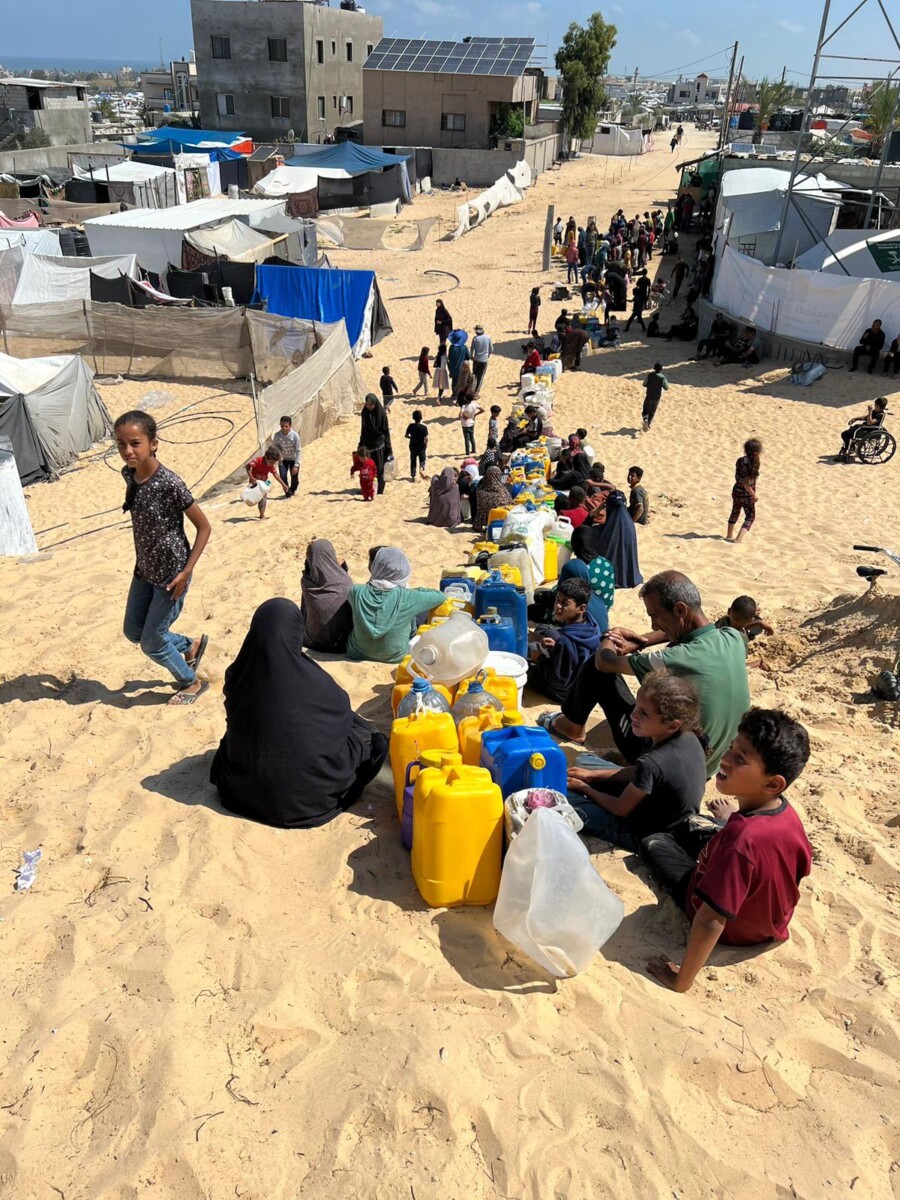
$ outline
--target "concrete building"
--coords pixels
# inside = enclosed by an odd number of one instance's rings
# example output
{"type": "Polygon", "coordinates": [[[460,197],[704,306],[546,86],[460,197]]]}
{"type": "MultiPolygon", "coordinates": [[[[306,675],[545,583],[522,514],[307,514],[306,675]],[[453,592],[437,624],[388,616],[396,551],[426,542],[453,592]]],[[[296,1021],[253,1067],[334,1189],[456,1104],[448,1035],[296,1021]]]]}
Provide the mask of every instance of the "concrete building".
{"type": "MultiPolygon", "coordinates": [[[[363,69],[364,103],[364,141],[372,145],[407,145],[438,148],[490,149],[497,142],[496,132],[512,109],[524,113],[527,125],[536,120],[541,91],[541,75],[526,70],[534,48],[534,39],[470,38],[461,42],[385,39],[379,43],[363,69]]],[[[508,140],[508,131],[500,139],[508,140]]]]}
{"type": "Polygon", "coordinates": [[[680,78],[670,87],[667,102],[671,106],[682,108],[698,106],[709,107],[724,103],[727,86],[727,79],[714,79],[701,72],[692,80],[684,80],[680,78]]]}
{"type": "Polygon", "coordinates": [[[333,8],[306,0],[192,0],[192,21],[199,87],[201,123],[205,128],[248,132],[256,141],[284,141],[291,129],[298,141],[324,142],[337,126],[360,119],[363,103],[362,65],[382,36],[383,20],[358,9],[333,8]]]}
{"type": "Polygon", "coordinates": [[[85,83],[60,83],[28,78],[7,77],[0,79],[0,143],[38,131],[48,138],[50,146],[64,146],[70,143],[83,143],[92,141],[92,127],[85,83]]]}
{"type": "Polygon", "coordinates": [[[162,67],[140,73],[140,86],[144,99],[144,107],[152,112],[199,113],[199,90],[197,84],[197,69],[192,55],[192,60],[173,60],[167,68],[162,67]]]}

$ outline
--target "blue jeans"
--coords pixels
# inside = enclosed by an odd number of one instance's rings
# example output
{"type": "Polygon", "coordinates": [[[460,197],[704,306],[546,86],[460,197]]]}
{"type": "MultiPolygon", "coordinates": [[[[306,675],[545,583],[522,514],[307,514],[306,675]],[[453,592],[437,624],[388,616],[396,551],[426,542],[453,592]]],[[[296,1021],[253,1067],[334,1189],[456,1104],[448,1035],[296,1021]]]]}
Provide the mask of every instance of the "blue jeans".
{"type": "Polygon", "coordinates": [[[170,626],[179,618],[188,589],[176,600],[171,599],[165,588],[152,585],[135,576],[132,580],[127,599],[124,621],[124,635],[131,642],[139,645],[146,656],[169,671],[181,686],[188,686],[197,679],[194,670],[188,666],[184,656],[191,649],[192,639],[184,635],[170,632],[170,626]]]}
{"type": "MultiPolygon", "coordinates": [[[[572,791],[568,796],[569,802],[579,815],[584,823],[583,833],[603,840],[632,853],[638,853],[638,846],[625,820],[587,799],[583,794],[572,791]]],[[[623,766],[589,753],[578,755],[575,762],[576,766],[592,770],[609,769],[621,770],[623,766]]],[[[596,790],[606,790],[601,782],[596,786],[596,790]]]]}

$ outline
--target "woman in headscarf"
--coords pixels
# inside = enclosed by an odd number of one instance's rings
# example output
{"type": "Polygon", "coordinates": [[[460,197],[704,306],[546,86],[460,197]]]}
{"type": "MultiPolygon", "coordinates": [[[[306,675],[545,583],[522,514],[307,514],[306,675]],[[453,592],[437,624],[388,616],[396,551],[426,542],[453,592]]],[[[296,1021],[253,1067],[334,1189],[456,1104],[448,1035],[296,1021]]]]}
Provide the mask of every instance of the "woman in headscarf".
{"type": "Polygon", "coordinates": [[[485,529],[489,514],[493,508],[511,505],[512,497],[507,488],[503,485],[500,469],[496,466],[490,466],[487,470],[477,489],[476,496],[476,508],[473,524],[475,529],[480,532],[485,529]]]}
{"type": "Polygon", "coordinates": [[[448,366],[450,375],[452,396],[455,401],[459,388],[459,381],[463,363],[471,359],[470,352],[466,344],[468,335],[466,331],[457,329],[452,331],[449,336],[448,366]]]}
{"type": "Polygon", "coordinates": [[[606,505],[606,521],[597,534],[595,546],[598,554],[606,559],[612,564],[615,574],[615,587],[629,589],[640,585],[643,581],[638,562],[637,537],[634,524],[627,510],[627,502],[623,492],[616,490],[609,494],[606,505]]]}
{"type": "Polygon", "coordinates": [[[353,584],[345,564],[339,563],[332,543],[324,539],[313,539],[308,545],[304,569],[301,579],[301,611],[305,627],[305,647],[338,654],[346,651],[347,642],[352,625],[352,614],[348,601],[349,592],[353,584]]]}
{"type": "Polygon", "coordinates": [[[453,318],[445,306],[442,299],[438,299],[436,302],[434,325],[434,332],[440,342],[446,342],[449,335],[453,328],[453,318]]]}
{"type": "Polygon", "coordinates": [[[445,467],[440,474],[432,477],[429,494],[429,506],[427,524],[437,527],[451,529],[461,522],[460,502],[461,498],[457,472],[453,467],[445,467]]]}
{"type": "Polygon", "coordinates": [[[583,453],[573,455],[570,449],[563,449],[560,455],[555,475],[550,479],[550,486],[557,490],[567,491],[576,486],[582,486],[589,475],[591,469],[586,457],[583,453]]]}
{"type": "Polygon", "coordinates": [[[303,616],[293,600],[269,599],[257,609],[238,656],[225,673],[224,690],[226,730],[212,762],[210,777],[226,810],[282,828],[307,828],[324,824],[352,805],[378,773],[387,754],[388,740],[352,710],[348,696],[322,667],[307,657],[301,648],[305,637],[303,616]]]}
{"type": "Polygon", "coordinates": [[[353,628],[348,641],[348,656],[352,659],[399,663],[407,652],[414,617],[439,606],[446,598],[442,592],[434,589],[408,587],[411,570],[407,556],[396,547],[381,547],[376,553],[370,567],[370,579],[365,585],[353,585],[349,598],[353,616],[353,628]]]}
{"type": "Polygon", "coordinates": [[[600,528],[588,524],[584,524],[573,531],[571,542],[573,558],[581,562],[587,569],[588,573],[587,577],[596,596],[598,596],[608,610],[613,607],[615,596],[615,572],[611,563],[599,554],[598,547],[600,528]]]}
{"type": "Polygon", "coordinates": [[[368,393],[365,398],[361,419],[360,444],[365,447],[376,466],[377,478],[377,494],[383,494],[385,486],[384,469],[386,460],[392,456],[392,450],[388,417],[383,405],[374,393],[368,393]]]}

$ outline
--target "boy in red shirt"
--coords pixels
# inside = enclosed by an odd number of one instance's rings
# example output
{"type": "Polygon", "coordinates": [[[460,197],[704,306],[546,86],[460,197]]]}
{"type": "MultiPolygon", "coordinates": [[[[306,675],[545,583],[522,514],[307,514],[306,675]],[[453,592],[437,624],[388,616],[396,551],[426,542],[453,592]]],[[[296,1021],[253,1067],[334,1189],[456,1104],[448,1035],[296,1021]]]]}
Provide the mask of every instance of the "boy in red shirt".
{"type": "Polygon", "coordinates": [[[696,861],[671,833],[653,834],[641,842],[640,853],[664,887],[683,906],[692,924],[681,967],[661,957],[648,963],[648,970],[660,983],[680,993],[688,990],[719,940],[728,945],[752,945],[788,939],[788,926],[799,898],[799,883],[811,872],[812,850],[799,818],[782,793],[800,775],[809,757],[809,739],[805,728],[782,711],[753,708],[742,718],[736,737],[722,759],[716,779],[717,791],[733,800],[718,799],[710,806],[717,819],[728,818],[720,829],[710,831],[696,861]]]}
{"type": "MultiPolygon", "coordinates": [[[[269,476],[273,477],[282,487],[286,496],[289,495],[289,488],[281,479],[277,470],[277,466],[281,458],[280,452],[274,447],[269,447],[264,454],[253,459],[246,465],[249,483],[252,486],[258,482],[269,483],[269,476]]],[[[258,503],[259,515],[261,519],[265,517],[268,497],[264,496],[258,503]]]]}
{"type": "Polygon", "coordinates": [[[375,483],[377,476],[377,467],[365,446],[360,445],[353,455],[353,465],[350,473],[352,477],[355,473],[359,472],[361,491],[364,501],[373,501],[375,494],[375,483]]]}

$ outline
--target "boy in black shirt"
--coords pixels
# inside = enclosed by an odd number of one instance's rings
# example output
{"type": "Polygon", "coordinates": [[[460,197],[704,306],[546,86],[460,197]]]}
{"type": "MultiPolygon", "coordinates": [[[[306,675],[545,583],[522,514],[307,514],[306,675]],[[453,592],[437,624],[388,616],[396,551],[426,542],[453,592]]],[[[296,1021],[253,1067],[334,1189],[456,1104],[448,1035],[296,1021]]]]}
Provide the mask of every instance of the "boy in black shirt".
{"type": "Polygon", "coordinates": [[[384,366],[379,382],[383,402],[385,410],[389,410],[393,402],[394,395],[399,392],[398,386],[391,376],[389,366],[384,366]]]}
{"type": "Polygon", "coordinates": [[[415,482],[418,465],[420,478],[427,479],[426,470],[426,455],[428,436],[427,425],[423,422],[421,410],[416,410],[413,414],[413,421],[408,425],[405,436],[410,441],[410,478],[415,482]]]}

